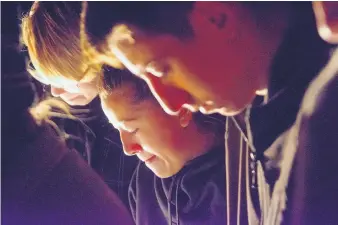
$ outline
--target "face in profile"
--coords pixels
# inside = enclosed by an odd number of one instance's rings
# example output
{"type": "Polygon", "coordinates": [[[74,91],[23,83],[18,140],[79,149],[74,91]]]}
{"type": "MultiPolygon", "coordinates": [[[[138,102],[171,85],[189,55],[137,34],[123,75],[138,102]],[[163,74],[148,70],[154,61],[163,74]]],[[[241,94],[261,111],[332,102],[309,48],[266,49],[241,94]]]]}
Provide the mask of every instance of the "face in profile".
{"type": "Polygon", "coordinates": [[[193,157],[194,151],[191,146],[191,141],[189,141],[189,132],[182,127],[178,117],[171,116],[165,113],[155,100],[152,98],[138,102],[134,100],[134,92],[132,86],[127,84],[114,91],[106,98],[101,98],[102,107],[105,114],[113,126],[120,132],[120,136],[125,154],[130,155],[136,155],[151,170],[159,177],[163,178],[172,176],[182,169],[185,163],[193,157]]]}
{"type": "Polygon", "coordinates": [[[98,91],[96,81],[97,79],[95,78],[88,81],[77,81],[73,80],[63,77],[59,76],[51,77],[42,76],[34,73],[34,77],[40,82],[46,85],[50,85],[51,89],[51,94],[55,97],[59,97],[63,100],[68,104],[72,106],[83,106],[88,104],[98,95],[98,91]]]}
{"type": "MultiPolygon", "coordinates": [[[[268,41],[262,40],[260,32],[257,28],[255,19],[247,9],[239,4],[208,3],[198,2],[188,16],[194,35],[186,40],[179,39],[172,35],[166,34],[152,35],[137,27],[125,24],[120,24],[114,27],[107,39],[107,45],[111,54],[111,61],[119,60],[133,73],[147,82],[152,92],[165,111],[170,114],[177,114],[182,107],[195,111],[200,111],[206,114],[218,112],[224,115],[233,115],[242,111],[253,99],[257,91],[265,88],[265,80],[260,79],[260,74],[267,74],[269,64],[273,54],[273,50],[269,51],[264,46],[268,41]]],[[[113,66],[108,57],[105,57],[105,62],[113,66]]]]}

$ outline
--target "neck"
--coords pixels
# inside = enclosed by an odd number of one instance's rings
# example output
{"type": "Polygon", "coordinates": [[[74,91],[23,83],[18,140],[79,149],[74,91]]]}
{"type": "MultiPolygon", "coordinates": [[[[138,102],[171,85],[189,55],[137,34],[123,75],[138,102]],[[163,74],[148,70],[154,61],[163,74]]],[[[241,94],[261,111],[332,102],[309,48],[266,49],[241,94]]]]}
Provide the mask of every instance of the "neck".
{"type": "Polygon", "coordinates": [[[268,62],[262,66],[259,72],[257,82],[258,80],[258,86],[256,94],[263,95],[267,94],[268,85],[269,83],[271,66],[273,62],[278,50],[282,44],[285,36],[290,25],[290,14],[286,12],[280,14],[277,18],[280,18],[271,23],[262,22],[263,32],[261,32],[262,48],[263,49],[262,56],[259,60],[262,62],[268,62]]]}
{"type": "Polygon", "coordinates": [[[216,145],[221,141],[214,132],[211,132],[207,131],[201,132],[198,128],[194,133],[196,134],[188,136],[191,138],[187,139],[186,140],[186,144],[190,146],[185,149],[189,149],[190,153],[190,158],[187,160],[191,160],[195,158],[204,154],[209,151],[216,145]]]}
{"type": "Polygon", "coordinates": [[[327,61],[328,53],[330,46],[323,41],[321,39],[318,34],[312,9],[311,4],[305,5],[300,4],[301,8],[295,8],[295,11],[290,18],[290,25],[277,52],[274,57],[270,67],[268,76],[269,80],[268,88],[270,97],[281,90],[288,86],[293,85],[297,82],[303,82],[307,83],[315,76],[317,72],[325,63],[327,61]]]}

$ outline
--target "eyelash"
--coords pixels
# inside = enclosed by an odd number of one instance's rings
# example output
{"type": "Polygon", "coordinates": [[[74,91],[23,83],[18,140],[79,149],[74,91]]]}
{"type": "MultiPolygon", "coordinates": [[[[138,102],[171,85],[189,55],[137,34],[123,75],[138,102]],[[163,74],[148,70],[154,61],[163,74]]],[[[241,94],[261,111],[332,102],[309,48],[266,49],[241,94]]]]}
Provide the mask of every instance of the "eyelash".
{"type": "Polygon", "coordinates": [[[150,62],[146,64],[145,71],[143,72],[149,73],[159,78],[165,78],[169,71],[170,71],[170,67],[169,66],[165,61],[161,60],[156,60],[158,61],[150,61],[150,62]],[[162,75],[156,74],[157,72],[162,73],[162,75]],[[160,68],[157,68],[158,67],[160,68]]]}
{"type": "Polygon", "coordinates": [[[136,134],[138,132],[139,128],[136,128],[133,130],[126,127],[125,126],[124,130],[129,133],[132,134],[136,134]]]}
{"type": "Polygon", "coordinates": [[[122,126],[119,130],[117,127],[115,127],[113,123],[109,121],[110,124],[112,124],[112,126],[116,129],[120,131],[120,129],[124,130],[124,131],[129,133],[132,134],[136,134],[139,130],[139,128],[135,128],[135,129],[131,131],[131,129],[129,129],[126,127],[122,128],[122,126]]]}
{"type": "Polygon", "coordinates": [[[129,133],[133,134],[136,134],[139,130],[139,128],[137,128],[133,131],[129,133]]]}

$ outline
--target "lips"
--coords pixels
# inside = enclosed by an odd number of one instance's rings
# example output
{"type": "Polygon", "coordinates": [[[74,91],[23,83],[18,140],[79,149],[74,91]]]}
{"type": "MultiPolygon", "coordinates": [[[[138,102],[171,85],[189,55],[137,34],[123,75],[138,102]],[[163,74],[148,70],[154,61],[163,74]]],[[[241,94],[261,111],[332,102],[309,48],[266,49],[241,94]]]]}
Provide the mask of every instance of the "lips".
{"type": "Polygon", "coordinates": [[[153,160],[153,158],[157,157],[156,156],[152,154],[149,153],[145,154],[140,153],[136,155],[138,156],[137,157],[143,162],[147,162],[153,160]]]}
{"type": "Polygon", "coordinates": [[[146,160],[144,162],[148,164],[152,162],[153,162],[156,157],[155,155],[154,155],[150,157],[146,160]]]}
{"type": "Polygon", "coordinates": [[[81,95],[77,94],[67,94],[69,95],[64,94],[59,96],[61,97],[61,98],[66,101],[72,101],[78,98],[79,97],[81,97],[81,95]]]}

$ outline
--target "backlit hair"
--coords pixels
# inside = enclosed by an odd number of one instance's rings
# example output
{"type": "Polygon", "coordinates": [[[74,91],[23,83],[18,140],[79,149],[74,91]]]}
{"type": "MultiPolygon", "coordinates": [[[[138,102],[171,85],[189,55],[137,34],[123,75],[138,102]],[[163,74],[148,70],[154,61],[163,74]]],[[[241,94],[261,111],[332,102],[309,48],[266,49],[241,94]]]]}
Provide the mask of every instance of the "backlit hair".
{"type": "Polygon", "coordinates": [[[121,1],[99,2],[91,2],[83,1],[81,18],[80,31],[81,45],[85,59],[90,64],[94,64],[102,62],[107,63],[115,68],[124,68],[121,64],[115,57],[110,50],[107,44],[108,40],[113,28],[117,25],[126,24],[130,24],[140,28],[153,34],[170,34],[185,39],[191,37],[193,32],[189,23],[186,15],[192,8],[194,2],[151,2],[141,1],[127,2],[121,1]]]}
{"type": "MultiPolygon", "coordinates": [[[[189,20],[189,15],[193,10],[195,1],[135,1],[131,2],[121,1],[109,1],[105,2],[99,1],[83,1],[82,6],[80,38],[84,56],[89,63],[106,62],[115,67],[116,59],[108,47],[109,39],[113,30],[117,25],[126,24],[134,26],[147,33],[154,35],[168,34],[176,37],[181,40],[188,40],[194,36],[194,31],[189,20]]],[[[242,2],[241,5],[247,8],[262,22],[266,22],[271,23],[271,19],[276,17],[276,13],[301,4],[297,3],[281,2],[242,2]]],[[[230,2],[224,2],[224,4],[234,4],[230,2]]],[[[300,10],[294,10],[297,12],[300,10]]]]}
{"type": "Polygon", "coordinates": [[[31,8],[30,12],[22,18],[21,37],[23,44],[26,45],[32,63],[34,67],[35,72],[48,77],[62,76],[69,79],[79,81],[86,76],[94,76],[95,73],[84,73],[89,70],[87,64],[84,63],[81,52],[80,43],[80,24],[81,2],[37,2],[36,0],[31,8]]]}

